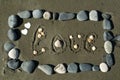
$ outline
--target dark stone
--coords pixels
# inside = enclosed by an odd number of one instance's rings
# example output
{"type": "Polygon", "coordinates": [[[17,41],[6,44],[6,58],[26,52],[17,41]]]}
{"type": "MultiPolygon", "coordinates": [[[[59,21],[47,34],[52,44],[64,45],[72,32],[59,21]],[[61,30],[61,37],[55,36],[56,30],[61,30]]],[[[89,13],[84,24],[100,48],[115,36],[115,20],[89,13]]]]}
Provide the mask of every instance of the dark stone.
{"type": "Polygon", "coordinates": [[[70,63],[69,65],[68,63],[67,71],[70,73],[77,73],[78,71],[78,67],[76,63],[70,63]]]}
{"type": "Polygon", "coordinates": [[[113,54],[106,54],[106,58],[105,56],[106,60],[106,62],[109,67],[112,67],[114,64],[115,63],[114,56],[113,54]]]}
{"type": "Polygon", "coordinates": [[[103,35],[103,37],[104,41],[111,40],[114,38],[113,33],[110,31],[105,31],[103,35]]]}
{"type": "Polygon", "coordinates": [[[92,71],[92,65],[88,63],[82,63],[84,64],[80,64],[79,67],[81,71],[92,71]]]}
{"type": "Polygon", "coordinates": [[[6,42],[4,45],[4,49],[7,53],[8,52],[13,48],[16,46],[11,42],[6,42]]]}

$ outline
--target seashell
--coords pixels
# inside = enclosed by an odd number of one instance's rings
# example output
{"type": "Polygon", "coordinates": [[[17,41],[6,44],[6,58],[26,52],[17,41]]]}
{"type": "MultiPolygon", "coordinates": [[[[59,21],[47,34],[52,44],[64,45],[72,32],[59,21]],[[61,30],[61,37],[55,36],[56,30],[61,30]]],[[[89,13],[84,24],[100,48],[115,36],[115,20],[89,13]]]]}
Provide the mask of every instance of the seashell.
{"type": "Polygon", "coordinates": [[[38,34],[37,37],[40,38],[43,36],[40,34],[38,34]]]}
{"type": "Polygon", "coordinates": [[[78,44],[76,44],[72,47],[74,47],[74,49],[78,49],[79,45],[78,47],[78,44]]]}
{"type": "Polygon", "coordinates": [[[82,36],[79,34],[76,36],[80,39],[82,36]]]}
{"type": "Polygon", "coordinates": [[[39,33],[43,36],[45,36],[45,33],[43,32],[39,33]]]}
{"type": "Polygon", "coordinates": [[[37,55],[39,53],[35,50],[33,50],[33,55],[37,55]]]}
{"type": "Polygon", "coordinates": [[[69,35],[69,39],[73,39],[73,36],[71,35],[69,35]]]}
{"type": "Polygon", "coordinates": [[[62,47],[62,45],[60,40],[56,40],[54,44],[54,46],[58,48],[62,47]]]}
{"type": "Polygon", "coordinates": [[[91,50],[92,48],[92,51],[94,51],[96,50],[96,46],[92,46],[91,50]]]}
{"type": "Polygon", "coordinates": [[[41,52],[43,53],[46,52],[45,48],[41,48],[41,52]]]}
{"type": "Polygon", "coordinates": [[[38,32],[40,33],[43,32],[43,28],[38,28],[38,32]]]}
{"type": "Polygon", "coordinates": [[[99,66],[101,71],[102,72],[108,72],[109,69],[106,63],[102,62],[102,64],[101,62],[99,66]]]}
{"type": "Polygon", "coordinates": [[[66,69],[64,65],[62,64],[58,64],[54,69],[54,71],[60,74],[65,74],[67,70],[66,69]]]}
{"type": "Polygon", "coordinates": [[[44,19],[49,20],[51,17],[51,13],[47,11],[45,13],[44,11],[43,17],[44,19]]]}

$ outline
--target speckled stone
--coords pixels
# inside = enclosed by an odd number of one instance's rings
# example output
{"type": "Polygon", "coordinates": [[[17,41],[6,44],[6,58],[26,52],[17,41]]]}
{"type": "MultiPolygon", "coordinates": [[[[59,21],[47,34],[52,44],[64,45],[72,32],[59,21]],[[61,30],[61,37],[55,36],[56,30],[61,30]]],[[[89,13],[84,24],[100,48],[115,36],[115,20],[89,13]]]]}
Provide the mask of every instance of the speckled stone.
{"type": "Polygon", "coordinates": [[[104,49],[107,54],[111,54],[113,50],[113,46],[111,41],[105,41],[104,45],[104,49]]]}
{"type": "Polygon", "coordinates": [[[77,73],[78,72],[78,68],[77,64],[73,63],[69,63],[71,64],[68,64],[67,71],[70,73],[77,73]]]}
{"type": "Polygon", "coordinates": [[[109,68],[107,64],[103,62],[101,64],[100,62],[99,68],[100,66],[100,71],[103,72],[108,72],[109,68]]]}

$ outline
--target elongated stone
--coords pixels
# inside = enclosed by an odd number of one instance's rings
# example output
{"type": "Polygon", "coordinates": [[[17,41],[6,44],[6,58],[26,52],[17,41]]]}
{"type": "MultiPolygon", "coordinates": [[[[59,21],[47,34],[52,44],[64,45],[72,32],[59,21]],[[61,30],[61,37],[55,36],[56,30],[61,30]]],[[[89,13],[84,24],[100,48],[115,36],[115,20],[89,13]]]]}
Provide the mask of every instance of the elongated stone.
{"type": "Polygon", "coordinates": [[[114,38],[113,33],[110,31],[105,31],[103,35],[103,37],[104,41],[111,40],[114,38]]]}
{"type": "Polygon", "coordinates": [[[77,64],[73,63],[69,63],[71,64],[68,64],[67,71],[70,73],[77,73],[78,72],[78,68],[77,64]]]}
{"type": "Polygon", "coordinates": [[[33,17],[33,18],[37,19],[38,18],[42,18],[44,12],[43,11],[43,10],[36,9],[35,11],[34,9],[32,13],[33,17]]]}
{"type": "Polygon", "coordinates": [[[104,49],[106,53],[111,54],[113,50],[113,46],[111,41],[105,41],[104,45],[104,49]]]}
{"type": "Polygon", "coordinates": [[[102,62],[102,64],[101,62],[99,66],[101,71],[102,72],[108,72],[109,69],[106,63],[102,62]]]}
{"type": "Polygon", "coordinates": [[[114,56],[113,54],[106,54],[106,58],[105,56],[106,60],[106,62],[109,67],[112,67],[114,64],[115,63],[114,56]]]}
{"type": "Polygon", "coordinates": [[[107,19],[104,19],[103,22],[103,29],[107,30],[111,30],[113,26],[112,25],[111,21],[107,19]]]}
{"type": "Polygon", "coordinates": [[[32,17],[32,15],[31,11],[23,11],[16,14],[21,18],[28,18],[32,17]]]}
{"type": "Polygon", "coordinates": [[[83,10],[77,13],[77,20],[82,21],[88,20],[88,15],[86,11],[83,10]]]}
{"type": "Polygon", "coordinates": [[[83,63],[79,65],[80,70],[83,71],[92,71],[92,65],[88,63],[83,63]]]}

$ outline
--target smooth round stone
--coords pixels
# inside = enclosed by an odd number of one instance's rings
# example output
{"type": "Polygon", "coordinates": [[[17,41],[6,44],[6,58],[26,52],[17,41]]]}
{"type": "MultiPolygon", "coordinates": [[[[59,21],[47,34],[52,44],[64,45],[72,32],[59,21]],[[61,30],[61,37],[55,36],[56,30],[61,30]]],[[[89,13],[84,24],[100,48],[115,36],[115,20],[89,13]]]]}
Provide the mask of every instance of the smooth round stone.
{"type": "Polygon", "coordinates": [[[21,19],[16,15],[12,15],[10,16],[9,16],[8,20],[8,24],[10,28],[16,28],[17,27],[19,23],[19,19],[21,19]]]}
{"type": "Polygon", "coordinates": [[[43,10],[35,9],[37,10],[33,10],[32,14],[34,19],[35,17],[37,19],[38,18],[42,18],[43,14],[43,10]]]}
{"type": "Polygon", "coordinates": [[[16,46],[11,42],[6,42],[4,45],[4,49],[7,53],[8,52],[13,48],[16,46]]]}
{"type": "Polygon", "coordinates": [[[111,40],[114,38],[113,33],[110,31],[106,31],[103,33],[103,37],[104,41],[111,40]]]}
{"type": "Polygon", "coordinates": [[[99,71],[100,69],[98,65],[94,65],[92,68],[92,71],[99,71]]]}
{"type": "Polygon", "coordinates": [[[104,45],[104,49],[106,53],[111,54],[113,50],[113,46],[111,42],[112,41],[105,41],[104,45]]]}
{"type": "Polygon", "coordinates": [[[104,19],[103,22],[103,29],[107,30],[111,30],[113,26],[112,25],[111,21],[107,19],[104,19]]]}
{"type": "Polygon", "coordinates": [[[58,48],[62,47],[62,42],[60,40],[56,40],[54,43],[54,46],[58,48]]]}
{"type": "Polygon", "coordinates": [[[73,63],[69,63],[71,64],[68,64],[67,71],[70,73],[77,73],[78,72],[78,68],[77,64],[73,63]]]}
{"type": "Polygon", "coordinates": [[[10,60],[7,62],[7,66],[12,69],[15,69],[19,68],[21,64],[20,60],[16,59],[12,59],[14,60],[10,60]]]}
{"type": "Polygon", "coordinates": [[[9,29],[8,31],[8,35],[7,33],[9,39],[12,41],[14,41],[18,40],[21,36],[21,34],[19,30],[17,29],[9,29]]]}
{"type": "Polygon", "coordinates": [[[8,52],[9,59],[10,58],[15,59],[19,59],[18,58],[20,54],[20,53],[19,49],[15,48],[14,48],[12,49],[8,52]]]}
{"type": "Polygon", "coordinates": [[[32,15],[31,11],[23,11],[16,14],[21,18],[28,18],[32,17],[32,15]]]}
{"type": "Polygon", "coordinates": [[[120,41],[120,35],[118,35],[114,37],[115,42],[116,41],[120,41]]]}
{"type": "Polygon", "coordinates": [[[21,66],[21,67],[23,70],[24,71],[28,73],[33,73],[36,68],[38,64],[38,62],[36,61],[31,60],[27,61],[24,61],[21,66]]]}
{"type": "Polygon", "coordinates": [[[51,12],[46,11],[46,12],[43,13],[43,18],[46,20],[50,20],[52,16],[51,17],[51,12]]]}
{"type": "Polygon", "coordinates": [[[89,14],[89,19],[92,21],[98,21],[99,19],[98,13],[97,10],[91,10],[89,14]]]}
{"type": "Polygon", "coordinates": [[[83,71],[92,71],[92,65],[88,63],[83,63],[79,65],[80,70],[83,71]]]}
{"type": "Polygon", "coordinates": [[[75,18],[75,14],[73,13],[69,13],[62,12],[58,14],[60,15],[59,16],[58,20],[63,21],[67,20],[71,20],[71,19],[75,18]]]}
{"type": "Polygon", "coordinates": [[[88,20],[88,16],[87,12],[83,10],[83,11],[78,12],[77,15],[77,20],[79,21],[83,21],[88,20]]]}
{"type": "Polygon", "coordinates": [[[113,66],[115,62],[114,61],[114,55],[112,54],[106,54],[106,57],[105,57],[107,65],[110,67],[112,67],[113,66]]]}
{"type": "Polygon", "coordinates": [[[102,15],[103,19],[110,19],[111,17],[111,15],[104,13],[102,15]]]}
{"type": "Polygon", "coordinates": [[[50,65],[39,65],[38,68],[39,69],[44,72],[44,73],[48,75],[52,75],[54,70],[53,69],[50,65]]]}
{"type": "Polygon", "coordinates": [[[100,62],[99,68],[100,66],[100,71],[103,72],[108,72],[109,69],[106,63],[102,62],[101,64],[100,62]]]}
{"type": "Polygon", "coordinates": [[[63,65],[65,64],[58,64],[55,68],[54,66],[54,71],[57,73],[61,74],[65,74],[67,71],[65,66],[63,65]]]}

